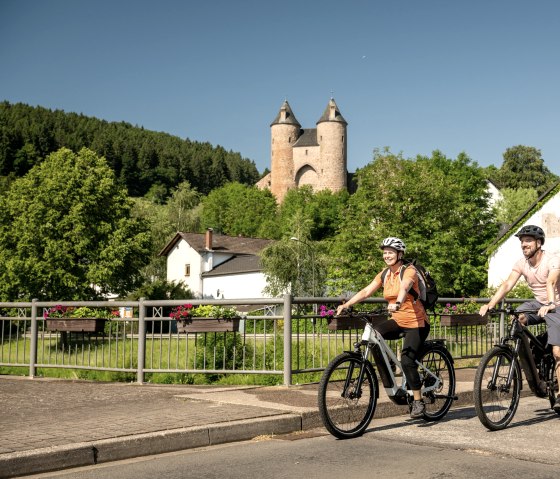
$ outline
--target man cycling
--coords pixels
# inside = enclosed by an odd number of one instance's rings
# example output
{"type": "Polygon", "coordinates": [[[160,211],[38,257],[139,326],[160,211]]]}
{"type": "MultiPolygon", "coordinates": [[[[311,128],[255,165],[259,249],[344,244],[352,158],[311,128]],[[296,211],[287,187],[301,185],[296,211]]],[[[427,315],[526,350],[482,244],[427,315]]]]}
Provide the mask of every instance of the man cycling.
{"type": "Polygon", "coordinates": [[[409,290],[414,289],[419,295],[419,279],[415,269],[410,268],[403,264],[403,258],[406,247],[401,239],[394,237],[388,237],[380,244],[380,248],[383,252],[383,259],[388,268],[387,276],[382,280],[382,271],[377,274],[371,283],[337,308],[337,315],[341,314],[343,310],[369,297],[382,287],[384,296],[388,303],[388,309],[391,313],[391,319],[375,327],[384,339],[397,339],[404,335],[403,348],[401,355],[401,365],[407,381],[413,392],[413,400],[411,410],[411,418],[421,418],[425,410],[425,406],[421,393],[421,380],[417,369],[416,360],[429,333],[430,329],[428,318],[421,301],[416,301],[409,290]],[[405,268],[402,281],[400,275],[401,268],[405,268]]]}
{"type": "MultiPolygon", "coordinates": [[[[552,351],[556,363],[555,370],[560,385],[560,313],[557,308],[560,304],[560,257],[546,252],[542,248],[545,242],[545,234],[541,227],[533,225],[528,225],[522,227],[515,236],[519,238],[524,258],[520,258],[514,265],[509,276],[492,297],[487,305],[483,305],[478,312],[484,317],[488,310],[496,306],[516,284],[520,277],[524,277],[536,300],[523,303],[516,309],[520,311],[537,311],[537,313],[529,313],[519,316],[522,322],[529,325],[546,322],[548,334],[548,344],[552,345],[552,351]]],[[[560,395],[559,393],[553,407],[556,412],[560,414],[560,395]]]]}

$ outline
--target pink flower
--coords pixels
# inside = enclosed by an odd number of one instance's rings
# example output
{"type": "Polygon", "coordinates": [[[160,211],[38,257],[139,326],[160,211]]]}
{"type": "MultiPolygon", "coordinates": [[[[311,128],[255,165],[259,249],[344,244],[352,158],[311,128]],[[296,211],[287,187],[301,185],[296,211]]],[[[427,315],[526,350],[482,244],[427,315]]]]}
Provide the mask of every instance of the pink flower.
{"type": "Polygon", "coordinates": [[[186,304],[184,305],[180,305],[172,309],[171,313],[170,314],[170,318],[177,320],[179,320],[188,319],[191,315],[191,310],[194,306],[191,304],[186,304]]]}

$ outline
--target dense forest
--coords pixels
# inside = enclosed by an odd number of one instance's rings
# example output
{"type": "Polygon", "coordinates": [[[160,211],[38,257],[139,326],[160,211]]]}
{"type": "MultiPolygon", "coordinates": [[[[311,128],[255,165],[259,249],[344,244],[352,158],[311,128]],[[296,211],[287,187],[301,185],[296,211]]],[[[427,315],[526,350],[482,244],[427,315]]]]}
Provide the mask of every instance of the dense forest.
{"type": "Polygon", "coordinates": [[[129,195],[137,197],[150,193],[156,199],[165,199],[170,191],[186,180],[202,194],[207,194],[214,189],[233,181],[249,185],[256,183],[260,175],[253,162],[219,146],[184,139],[164,133],[149,131],[124,122],[109,122],[80,114],[29,106],[21,103],[13,104],[3,101],[0,105],[0,176],[22,177],[35,165],[43,161],[47,155],[64,147],[76,152],[85,147],[104,157],[113,170],[119,182],[127,188],[129,195]]]}

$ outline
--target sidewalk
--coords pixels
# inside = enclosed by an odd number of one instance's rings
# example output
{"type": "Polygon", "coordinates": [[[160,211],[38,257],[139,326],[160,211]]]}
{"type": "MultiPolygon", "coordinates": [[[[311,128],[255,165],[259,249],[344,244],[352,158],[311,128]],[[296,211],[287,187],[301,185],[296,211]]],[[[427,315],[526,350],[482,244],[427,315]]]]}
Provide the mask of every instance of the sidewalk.
{"type": "MultiPolygon", "coordinates": [[[[317,386],[229,387],[176,385],[143,385],[0,376],[0,478],[12,477],[160,453],[250,439],[263,435],[277,435],[306,430],[322,426],[317,409],[317,386]]],[[[452,407],[464,407],[472,404],[472,387],[475,369],[456,370],[458,399],[452,407]]],[[[374,419],[408,413],[406,407],[393,405],[382,388],[374,419]]]]}

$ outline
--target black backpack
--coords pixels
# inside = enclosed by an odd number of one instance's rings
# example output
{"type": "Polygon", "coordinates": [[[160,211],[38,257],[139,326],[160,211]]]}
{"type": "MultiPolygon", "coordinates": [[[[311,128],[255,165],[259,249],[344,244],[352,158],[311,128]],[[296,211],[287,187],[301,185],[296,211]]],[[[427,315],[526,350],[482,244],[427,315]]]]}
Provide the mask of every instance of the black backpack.
{"type": "MultiPolygon", "coordinates": [[[[434,310],[439,294],[437,290],[437,286],[435,280],[427,270],[415,259],[412,260],[403,260],[403,266],[400,270],[400,279],[402,279],[406,268],[411,267],[415,268],[419,279],[419,294],[412,288],[408,291],[413,297],[416,302],[419,298],[425,310],[434,310]]],[[[385,284],[385,280],[390,268],[386,268],[382,273],[381,277],[383,285],[385,284]]]]}

